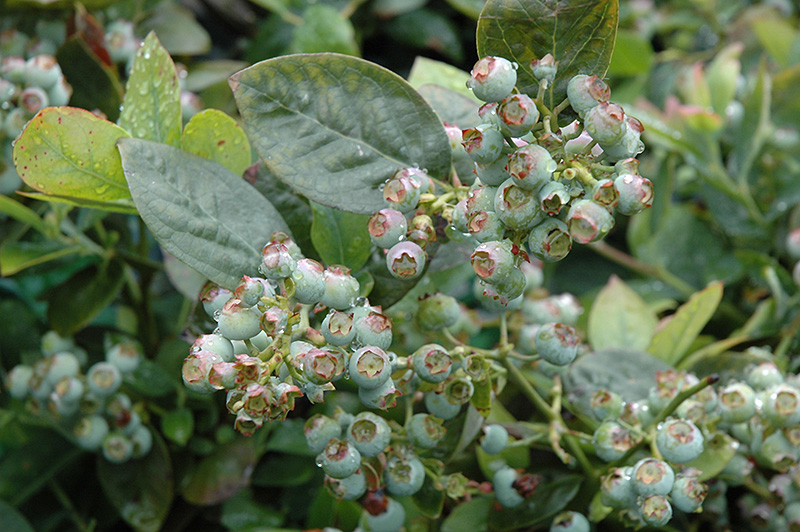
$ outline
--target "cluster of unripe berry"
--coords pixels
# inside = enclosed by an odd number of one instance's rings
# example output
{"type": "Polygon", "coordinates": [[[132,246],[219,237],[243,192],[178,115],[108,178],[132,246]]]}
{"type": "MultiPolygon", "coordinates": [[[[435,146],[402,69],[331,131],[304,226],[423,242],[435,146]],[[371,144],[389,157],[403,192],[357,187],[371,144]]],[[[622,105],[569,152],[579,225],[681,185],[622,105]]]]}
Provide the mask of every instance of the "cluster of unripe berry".
{"type": "Polygon", "coordinates": [[[476,178],[470,187],[461,184],[472,177],[454,175],[452,184],[438,183],[444,194],[436,196],[436,183],[420,168],[401,168],[382,185],[386,207],[373,215],[368,222],[373,243],[385,250],[388,270],[399,279],[413,279],[422,274],[428,259],[427,248],[443,234],[455,239],[471,239],[477,245],[471,258],[476,274],[483,283],[483,298],[505,308],[522,295],[525,280],[518,267],[531,254],[544,261],[558,261],[568,254],[574,241],[586,244],[603,238],[614,225],[614,212],[630,216],[650,206],[653,194],[652,183],[638,173],[638,162],[634,157],[643,151],[641,122],[625,114],[620,106],[610,102],[610,88],[597,76],[578,75],[570,80],[564,107],[568,104],[578,119],[562,127],[558,123],[558,112],[564,109],[549,110],[543,103],[543,95],[554,79],[558,67],[550,55],[531,65],[541,89],[535,97],[515,92],[517,65],[501,57],[484,57],[474,66],[468,85],[476,96],[487,103],[478,110],[482,124],[462,131],[455,126],[447,126],[456,159],[465,153],[472,160],[476,178]],[[437,218],[445,221],[437,238],[437,218]]]}
{"type": "Polygon", "coordinates": [[[18,364],[7,374],[6,387],[10,396],[24,402],[28,410],[35,415],[47,418],[63,429],[79,447],[91,451],[99,451],[109,462],[120,463],[146,455],[152,447],[152,435],[135,408],[130,397],[120,390],[126,376],[131,374],[138,366],[142,355],[137,345],[127,340],[107,342],[104,361],[94,363],[84,373],[81,368],[87,364],[87,353],[70,339],[62,338],[52,331],[42,338],[42,357],[31,364],[18,364]]]}

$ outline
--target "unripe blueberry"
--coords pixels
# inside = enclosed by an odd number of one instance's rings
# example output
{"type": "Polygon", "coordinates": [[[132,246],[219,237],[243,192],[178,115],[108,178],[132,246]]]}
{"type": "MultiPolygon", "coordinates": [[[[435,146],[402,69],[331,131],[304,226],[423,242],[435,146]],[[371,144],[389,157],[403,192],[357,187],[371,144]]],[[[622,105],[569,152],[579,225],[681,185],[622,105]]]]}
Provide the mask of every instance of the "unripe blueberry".
{"type": "Polygon", "coordinates": [[[340,346],[348,345],[355,338],[355,330],[353,320],[353,314],[335,310],[328,313],[323,320],[320,329],[323,336],[330,345],[340,346]]]}
{"type": "Polygon", "coordinates": [[[327,268],[324,273],[324,278],[326,287],[324,295],[321,300],[321,303],[329,307],[339,310],[345,310],[351,307],[359,294],[360,288],[358,281],[350,274],[350,269],[343,266],[332,265],[327,268]]]}
{"type": "Polygon", "coordinates": [[[340,479],[348,477],[356,473],[361,465],[361,455],[355,447],[345,440],[337,439],[333,439],[328,442],[322,452],[317,455],[317,462],[328,476],[340,479]]]}
{"type": "Polygon", "coordinates": [[[53,392],[50,397],[55,397],[60,402],[72,405],[77,405],[84,393],[84,386],[81,380],[75,376],[65,376],[55,383],[53,392]]]}
{"type": "Polygon", "coordinates": [[[128,461],[133,455],[133,443],[129,437],[120,431],[113,431],[104,438],[102,445],[102,451],[103,455],[109,462],[116,463],[123,463],[128,461]]]}
{"type": "Polygon", "coordinates": [[[374,346],[366,346],[357,350],[351,355],[349,363],[349,372],[353,382],[361,388],[370,389],[374,389],[380,387],[389,380],[392,372],[392,366],[387,355],[381,348],[374,346]]]}
{"type": "Polygon", "coordinates": [[[24,78],[26,84],[33,87],[41,87],[41,89],[47,90],[55,84],[62,75],[61,69],[53,55],[45,54],[40,54],[28,59],[25,67],[24,78]]]}
{"type": "Polygon", "coordinates": [[[209,282],[202,289],[200,296],[204,309],[209,316],[215,317],[221,310],[227,301],[231,299],[233,296],[232,292],[224,288],[209,282]]]}
{"type": "Polygon", "coordinates": [[[590,400],[592,411],[597,418],[601,420],[605,420],[611,418],[617,418],[622,411],[623,403],[621,396],[614,392],[605,389],[601,389],[594,392],[590,400]]]}
{"type": "Polygon", "coordinates": [[[641,135],[644,130],[643,126],[639,120],[633,117],[628,116],[626,119],[625,131],[620,139],[612,144],[602,143],[600,145],[603,150],[604,157],[607,161],[612,162],[633,157],[635,157],[643,151],[645,147],[641,139],[641,135]]]}
{"type": "Polygon", "coordinates": [[[119,370],[113,365],[107,362],[98,362],[89,368],[87,375],[87,383],[90,391],[100,397],[106,397],[116,392],[122,382],[122,376],[119,370]]]}
{"type": "Polygon", "coordinates": [[[472,68],[470,78],[467,82],[467,87],[471,89],[476,97],[486,102],[499,102],[510,94],[516,84],[517,76],[516,71],[517,65],[501,57],[488,56],[479,60],[472,68]]]}
{"type": "Polygon", "coordinates": [[[507,170],[508,156],[500,156],[494,161],[486,164],[476,163],[474,171],[482,184],[489,186],[498,186],[511,177],[507,170]]]}
{"type": "Polygon", "coordinates": [[[270,243],[283,244],[287,249],[291,257],[297,261],[303,258],[304,256],[300,248],[288,234],[282,231],[274,231],[270,237],[270,243]]]}
{"type": "Polygon", "coordinates": [[[608,102],[610,95],[610,90],[607,84],[597,76],[582,75],[577,75],[570,79],[567,89],[567,94],[570,104],[573,109],[580,117],[584,117],[585,113],[602,102],[608,102]]]}
{"type": "Polygon", "coordinates": [[[267,278],[277,280],[284,279],[291,276],[296,267],[297,262],[285,244],[276,242],[270,242],[262,249],[262,260],[260,270],[267,278]]]}
{"type": "Polygon", "coordinates": [[[476,163],[487,164],[491,163],[499,159],[502,153],[504,145],[504,138],[500,130],[495,126],[488,124],[482,124],[472,128],[463,130],[462,137],[462,143],[467,153],[476,163]]]}
{"type": "Polygon", "coordinates": [[[392,340],[392,324],[390,319],[385,315],[378,311],[369,311],[366,315],[358,318],[355,322],[354,327],[357,340],[363,345],[371,345],[376,346],[382,349],[387,349],[391,346],[392,340]]]}
{"type": "Polygon", "coordinates": [[[195,392],[205,394],[213,393],[216,389],[209,381],[209,374],[216,363],[223,362],[222,356],[212,351],[201,350],[195,351],[193,350],[184,360],[182,368],[182,376],[185,386],[195,392]]]}
{"type": "Polygon", "coordinates": [[[774,385],[767,389],[762,400],[763,404],[762,408],[764,417],[773,425],[777,427],[788,427],[800,424],[800,392],[797,388],[784,383],[774,385]]]}
{"type": "Polygon", "coordinates": [[[131,373],[137,368],[142,358],[140,347],[133,342],[121,342],[110,347],[105,354],[106,360],[117,367],[123,374],[131,373]]]}
{"type": "Polygon", "coordinates": [[[434,184],[428,175],[426,170],[414,167],[408,167],[406,168],[401,168],[392,176],[401,176],[409,178],[418,185],[422,194],[430,193],[434,193],[434,184]]]}
{"type": "Polygon", "coordinates": [[[800,453],[797,447],[788,440],[782,431],[777,430],[765,438],[757,451],[756,455],[760,462],[771,468],[784,473],[796,464],[800,453]]]}
{"type": "Polygon", "coordinates": [[[100,448],[109,432],[109,427],[107,422],[101,415],[93,415],[80,418],[72,429],[73,436],[76,438],[76,443],[83,449],[91,451],[95,451],[100,448]]]}
{"type": "Polygon", "coordinates": [[[480,445],[483,451],[490,455],[494,455],[499,453],[505,449],[508,443],[508,432],[503,426],[495,424],[484,426],[484,436],[481,440],[480,445]]]}
{"type": "Polygon", "coordinates": [[[671,491],[672,504],[681,511],[688,513],[693,512],[700,508],[708,493],[708,487],[699,481],[693,476],[677,475],[671,491]]]}
{"type": "Polygon", "coordinates": [[[461,411],[461,404],[452,403],[444,393],[426,392],[424,400],[426,409],[433,415],[443,420],[449,420],[455,418],[461,411]]]}
{"type": "Polygon", "coordinates": [[[369,389],[363,387],[359,387],[358,394],[360,401],[367,407],[387,410],[395,406],[397,398],[402,394],[395,386],[391,378],[378,387],[369,389]]]}
{"type": "Polygon", "coordinates": [[[423,381],[435,383],[443,382],[451,373],[453,361],[450,355],[445,348],[437,344],[426,344],[415,351],[411,358],[411,365],[415,372],[423,381]]]}
{"type": "Polygon", "coordinates": [[[432,295],[427,295],[420,300],[417,311],[417,322],[423,329],[430,330],[437,330],[455,325],[461,315],[461,308],[457,300],[453,297],[441,293],[437,293],[432,295]]]}
{"type": "Polygon", "coordinates": [[[491,241],[479,244],[470,257],[471,263],[476,274],[480,279],[491,284],[495,284],[505,279],[515,267],[514,255],[512,251],[512,247],[509,241],[491,241]]]}
{"type": "Polygon", "coordinates": [[[534,76],[539,81],[545,81],[549,84],[554,81],[557,70],[557,63],[552,55],[548,53],[540,59],[532,59],[530,66],[534,76]]]}
{"type": "Polygon", "coordinates": [[[739,423],[747,421],[756,413],[755,396],[755,392],[751,387],[744,383],[733,383],[726,386],[720,390],[719,395],[718,409],[723,420],[730,423],[739,423]]]}
{"type": "Polygon", "coordinates": [[[494,211],[477,211],[470,214],[467,225],[468,232],[480,242],[485,242],[502,239],[506,229],[505,225],[494,211]]]}
{"type": "Polygon", "coordinates": [[[548,323],[541,326],[537,332],[535,339],[536,348],[538,353],[543,359],[552,364],[560,366],[568,365],[575,360],[580,341],[576,333],[575,329],[570,326],[559,323],[548,323]]]}
{"type": "Polygon", "coordinates": [[[566,511],[556,516],[550,528],[550,532],[590,532],[590,525],[588,519],[582,514],[572,511],[566,511]]]}
{"type": "Polygon", "coordinates": [[[446,434],[446,430],[442,425],[442,419],[432,414],[419,413],[412,416],[409,421],[407,427],[407,436],[410,443],[419,448],[424,449],[430,449],[435,448],[438,443],[446,434]]]}
{"type": "Polygon", "coordinates": [[[784,381],[783,376],[775,364],[771,362],[763,362],[750,369],[747,375],[747,381],[754,390],[765,390],[784,381]]]}
{"type": "Polygon", "coordinates": [[[31,114],[35,114],[41,109],[49,105],[49,98],[46,92],[40,87],[33,86],[25,88],[20,94],[18,101],[19,106],[31,114]]]}
{"type": "Polygon", "coordinates": [[[698,427],[690,421],[682,419],[670,419],[659,425],[656,440],[657,447],[664,459],[674,463],[685,463],[693,461],[701,455],[704,449],[704,436],[698,427]]]}
{"type": "Polygon", "coordinates": [[[363,511],[358,527],[366,532],[399,532],[405,523],[405,511],[404,507],[393,499],[386,497],[386,505],[383,511],[374,515],[367,511],[363,511]]]}
{"type": "Polygon", "coordinates": [[[469,230],[467,225],[468,221],[467,200],[463,199],[458,202],[453,209],[452,220],[453,227],[458,231],[462,233],[467,233],[469,230]]]}
{"type": "Polygon", "coordinates": [[[391,437],[391,430],[388,424],[382,417],[370,412],[360,412],[353,420],[346,432],[346,438],[360,453],[363,457],[374,457],[380,454],[389,445],[391,437]]]}
{"type": "Polygon", "coordinates": [[[610,462],[618,459],[625,455],[635,444],[633,436],[627,429],[614,421],[605,421],[595,430],[592,442],[594,446],[597,456],[606,462],[610,462]]]}
{"type": "Polygon", "coordinates": [[[415,278],[421,275],[424,270],[427,260],[427,256],[424,250],[416,243],[406,241],[395,244],[387,253],[386,257],[387,267],[390,273],[396,278],[406,280],[415,278]]]}
{"type": "Polygon", "coordinates": [[[785,240],[785,244],[786,250],[792,260],[797,261],[800,257],[800,228],[795,228],[788,233],[785,240]]]}
{"type": "Polygon", "coordinates": [[[470,217],[475,213],[479,211],[494,211],[494,198],[496,197],[497,187],[484,184],[475,185],[470,189],[466,204],[467,209],[467,213],[470,217]]]}
{"type": "Polygon", "coordinates": [[[652,205],[653,197],[653,185],[649,180],[639,175],[628,174],[624,174],[617,177],[614,181],[614,185],[618,196],[617,211],[625,215],[632,215],[642,211],[652,205]]]}
{"type": "Polygon", "coordinates": [[[619,200],[619,196],[613,180],[609,179],[600,179],[593,185],[590,199],[599,204],[609,209],[616,206],[619,200]]]}
{"type": "Polygon", "coordinates": [[[615,468],[601,478],[601,502],[606,506],[616,509],[623,509],[631,506],[635,503],[636,497],[629,470],[630,468],[615,468]]]}
{"type": "Polygon", "coordinates": [[[80,364],[76,356],[70,352],[60,352],[47,359],[47,372],[45,377],[49,385],[53,386],[64,377],[74,377],[78,375],[80,371],[80,364]]]}
{"type": "Polygon", "coordinates": [[[641,501],[640,506],[640,510],[643,521],[647,524],[654,527],[660,527],[664,526],[671,520],[673,513],[672,508],[668,500],[664,495],[659,494],[655,494],[644,497],[641,501]]]}
{"type": "Polygon", "coordinates": [[[276,305],[273,305],[265,310],[259,317],[259,323],[261,331],[255,336],[251,340],[254,346],[260,350],[266,349],[271,338],[283,333],[287,327],[290,314],[288,310],[276,305]]]}
{"type": "Polygon", "coordinates": [[[383,474],[384,481],[387,491],[394,496],[409,496],[418,492],[424,483],[425,477],[425,471],[422,463],[417,457],[406,459],[395,456],[388,461],[383,474]]]}
{"type": "Polygon", "coordinates": [[[784,509],[783,516],[787,520],[788,530],[791,532],[795,532],[800,530],[800,501],[793,501],[786,505],[784,509]]]}
{"type": "Polygon", "coordinates": [[[255,336],[261,332],[260,320],[261,314],[256,308],[243,306],[239,299],[230,299],[223,307],[217,316],[217,320],[220,334],[231,340],[246,340],[255,336]]]}
{"type": "Polygon", "coordinates": [[[74,341],[70,338],[66,337],[62,337],[55,331],[49,330],[41,337],[41,346],[42,354],[46,357],[50,357],[57,353],[64,352],[74,352],[75,346],[74,341]]]}
{"type": "Polygon", "coordinates": [[[417,207],[422,193],[421,187],[418,181],[407,176],[395,174],[383,185],[383,192],[384,200],[388,208],[404,213],[410,213],[417,207]]]}
{"type": "Polygon", "coordinates": [[[515,267],[505,279],[493,285],[487,285],[487,288],[494,288],[494,295],[498,298],[501,303],[508,304],[522,296],[526,287],[527,279],[524,273],[519,269],[515,267]]]}
{"type": "Polygon", "coordinates": [[[467,377],[458,377],[450,380],[446,383],[444,394],[448,400],[452,403],[464,405],[470,401],[474,393],[474,385],[471,378],[467,377]]]}
{"type": "Polygon", "coordinates": [[[584,126],[593,139],[599,143],[608,144],[614,144],[622,138],[626,129],[626,116],[622,108],[617,104],[602,102],[585,113],[584,126]]]}
{"type": "Polygon", "coordinates": [[[620,415],[620,419],[631,425],[637,425],[642,426],[646,425],[652,421],[654,417],[652,410],[649,405],[647,400],[639,400],[635,401],[627,402],[624,404],[623,411],[620,415]]]}
{"type": "Polygon", "coordinates": [[[553,262],[561,260],[568,255],[571,250],[572,240],[568,227],[565,223],[556,218],[546,218],[534,227],[533,227],[528,237],[528,248],[531,253],[539,259],[545,262],[553,262]]]}
{"type": "Polygon", "coordinates": [[[508,172],[517,185],[528,190],[537,191],[544,185],[551,180],[553,173],[557,167],[557,163],[553,159],[548,150],[536,144],[528,144],[518,149],[509,157],[508,172]]]}
{"type": "Polygon", "coordinates": [[[538,192],[539,204],[542,211],[551,216],[554,216],[560,213],[564,205],[568,204],[571,199],[570,193],[562,182],[558,181],[551,181],[543,186],[538,192]]]}
{"type": "Polygon", "coordinates": [[[497,102],[488,102],[479,107],[478,111],[478,115],[481,123],[486,124],[491,124],[499,128],[503,128],[503,121],[497,116],[496,112],[498,104],[497,102]]]}
{"type": "Polygon", "coordinates": [[[603,206],[590,200],[577,200],[572,203],[567,216],[567,226],[573,239],[578,242],[584,244],[598,240],[605,236],[614,225],[614,219],[610,212],[603,206]]]}
{"type": "MultiPolygon", "coordinates": [[[[473,292],[476,298],[485,309],[495,312],[504,312],[518,309],[522,305],[523,298],[521,295],[515,298],[511,298],[507,295],[501,292],[497,289],[503,283],[493,286],[480,281],[476,279],[473,292]]],[[[514,277],[514,272],[506,279],[514,277]]]]}
{"type": "Polygon", "coordinates": [[[653,458],[645,458],[635,464],[632,475],[634,490],[640,495],[646,496],[653,495],[668,495],[672,488],[675,476],[674,472],[667,462],[653,458]]]}
{"type": "Polygon", "coordinates": [[[244,275],[240,283],[234,291],[234,297],[241,301],[242,306],[251,307],[255,306],[260,300],[262,296],[273,296],[274,292],[266,280],[261,278],[244,275]]]}
{"type": "Polygon", "coordinates": [[[493,477],[493,484],[495,496],[500,504],[506,508],[513,508],[520,505],[525,499],[513,486],[518,477],[517,471],[507,466],[505,466],[496,471],[493,477]]]}
{"type": "Polygon", "coordinates": [[[27,68],[25,60],[21,57],[11,56],[2,57],[2,66],[0,66],[0,74],[9,81],[16,84],[23,83],[27,68]]]}
{"type": "Polygon", "coordinates": [[[367,489],[367,485],[366,478],[361,468],[357,472],[350,476],[342,479],[337,479],[327,476],[325,478],[325,484],[337,500],[356,500],[363,496],[367,489]]]}
{"type": "Polygon", "coordinates": [[[368,221],[368,229],[372,242],[377,246],[383,248],[389,248],[398,242],[404,239],[407,229],[407,221],[404,215],[400,211],[389,208],[385,208],[372,215],[368,221]]]}
{"type": "Polygon", "coordinates": [[[8,373],[5,384],[8,391],[11,396],[16,399],[24,399],[30,392],[30,381],[34,374],[34,370],[31,366],[23,365],[17,365],[8,373]]]}
{"type": "Polygon", "coordinates": [[[134,24],[129,21],[117,19],[107,25],[104,39],[105,45],[113,62],[118,64],[127,62],[133,59],[138,48],[136,39],[134,33],[134,24]]]}
{"type": "Polygon", "coordinates": [[[129,436],[133,446],[132,458],[140,458],[149,453],[152,448],[153,442],[153,436],[148,427],[144,425],[138,425],[129,436]]]}
{"type": "Polygon", "coordinates": [[[534,226],[543,216],[537,196],[531,191],[518,186],[513,179],[508,179],[498,187],[494,200],[494,211],[506,227],[513,229],[526,230],[534,226]]]}
{"type": "Polygon", "coordinates": [[[327,349],[320,349],[314,348],[307,352],[303,359],[303,376],[310,382],[317,385],[322,385],[329,382],[342,373],[344,369],[343,364],[343,357],[339,357],[331,351],[327,349]]]}
{"type": "Polygon", "coordinates": [[[48,99],[51,106],[64,106],[68,104],[73,92],[72,86],[67,83],[65,77],[62,75],[48,91],[48,99]]]}
{"type": "Polygon", "coordinates": [[[530,132],[533,127],[539,119],[539,112],[534,101],[528,96],[524,94],[512,94],[499,103],[497,108],[496,113],[512,137],[521,137],[530,132]]]}
{"type": "Polygon", "coordinates": [[[304,434],[309,448],[316,454],[322,452],[330,440],[341,438],[341,427],[338,421],[321,414],[314,414],[304,423],[304,434]]]}

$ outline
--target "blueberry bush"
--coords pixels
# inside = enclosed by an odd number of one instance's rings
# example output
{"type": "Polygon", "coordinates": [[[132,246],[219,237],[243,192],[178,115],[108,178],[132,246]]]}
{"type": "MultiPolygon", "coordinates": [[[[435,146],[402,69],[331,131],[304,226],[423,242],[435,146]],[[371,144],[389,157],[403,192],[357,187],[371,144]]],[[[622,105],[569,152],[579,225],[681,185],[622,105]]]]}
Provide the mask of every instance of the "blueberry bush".
{"type": "Polygon", "coordinates": [[[256,0],[249,3],[87,2],[86,7],[16,0],[0,35],[1,198],[0,307],[9,318],[0,323],[0,520],[5,530],[265,531],[323,529],[387,532],[551,530],[800,531],[800,31],[798,7],[786,1],[487,0],[331,2],[256,0]]]}

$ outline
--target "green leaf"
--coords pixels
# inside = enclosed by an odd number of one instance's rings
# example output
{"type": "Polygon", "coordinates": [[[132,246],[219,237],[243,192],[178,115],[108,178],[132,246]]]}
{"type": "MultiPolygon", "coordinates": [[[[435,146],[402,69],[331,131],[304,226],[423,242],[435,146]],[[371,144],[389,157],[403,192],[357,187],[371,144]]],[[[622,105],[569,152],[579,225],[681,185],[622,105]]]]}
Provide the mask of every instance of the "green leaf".
{"type": "Polygon", "coordinates": [[[690,299],[678,309],[667,324],[654,335],[647,351],[672,366],[676,366],[684,357],[705,326],[714,314],[721,300],[723,292],[723,282],[714,282],[705,289],[692,295],[690,299]]]}
{"type": "Polygon", "coordinates": [[[345,265],[353,271],[359,270],[366,263],[370,256],[372,245],[367,226],[369,216],[347,212],[311,202],[311,206],[313,213],[313,222],[311,228],[311,241],[322,259],[328,265],[338,264],[345,265]]]}
{"type": "Polygon", "coordinates": [[[488,513],[494,502],[492,497],[476,497],[469,501],[457,505],[444,521],[441,527],[441,532],[463,532],[467,530],[471,532],[484,532],[488,530],[488,513]]]}
{"type": "Polygon", "coordinates": [[[3,532],[35,532],[33,528],[23,515],[10,505],[3,501],[0,501],[0,522],[3,523],[3,532]]]}
{"type": "Polygon", "coordinates": [[[106,201],[101,201],[47,194],[17,191],[17,194],[40,201],[69,205],[75,207],[87,208],[119,213],[126,214],[138,214],[132,199],[128,198],[106,201]]]}
{"type": "Polygon", "coordinates": [[[477,44],[479,58],[490,55],[501,56],[519,64],[517,88],[522,92],[534,97],[538,91],[538,81],[533,77],[530,62],[549,53],[558,61],[558,71],[555,82],[546,94],[545,104],[552,109],[566,97],[566,87],[571,77],[581,74],[604,76],[608,68],[615,42],[619,9],[617,0],[588,0],[580,2],[565,2],[561,0],[520,1],[516,0],[489,0],[480,15],[477,31],[477,44]]]}
{"type": "Polygon", "coordinates": [[[434,480],[431,476],[426,474],[422,487],[413,495],[411,499],[417,509],[425,516],[431,519],[439,519],[441,515],[445,499],[445,494],[444,490],[436,488],[434,480]]]}
{"type": "Polygon", "coordinates": [[[290,49],[291,53],[304,53],[335,52],[350,55],[359,56],[359,50],[355,38],[355,33],[352,23],[346,18],[333,6],[322,4],[312,4],[303,13],[303,24],[294,29],[290,49]]]}
{"type": "Polygon", "coordinates": [[[275,453],[260,461],[251,478],[251,484],[260,487],[285,487],[302,485],[310,481],[318,471],[313,459],[306,456],[301,456],[275,453]]]}
{"type": "Polygon", "coordinates": [[[304,423],[304,419],[288,419],[276,425],[271,434],[266,447],[267,451],[304,456],[314,456],[315,454],[308,446],[304,433],[303,427],[304,423]]]}
{"type": "Polygon", "coordinates": [[[185,446],[194,433],[194,417],[191,409],[184,407],[164,413],[161,419],[161,426],[162,432],[165,437],[181,446],[185,446]]]}
{"type": "Polygon", "coordinates": [[[120,126],[130,132],[134,137],[164,143],[179,148],[181,139],[182,114],[180,100],[180,85],[174,63],[169,54],[160,43],[154,32],[150,32],[137,53],[127,82],[121,115],[118,122],[120,126]]]}
{"type": "Polygon", "coordinates": [[[427,0],[376,0],[371,3],[371,7],[372,13],[382,18],[389,18],[421,8],[427,3],[427,0]]]}
{"type": "Polygon", "coordinates": [[[703,481],[709,480],[717,476],[721,472],[734,456],[740,443],[724,432],[718,431],[712,434],[705,442],[705,447],[703,453],[695,460],[686,464],[686,467],[691,467],[701,471],[698,480],[703,481]]]}
{"type": "Polygon", "coordinates": [[[222,513],[220,519],[220,523],[229,530],[235,532],[257,532],[281,526],[285,520],[284,516],[276,510],[254,499],[252,491],[248,489],[241,491],[222,505],[222,513]]]}
{"type": "Polygon", "coordinates": [[[207,53],[211,47],[211,38],[204,28],[196,20],[192,11],[175,2],[159,2],[153,11],[151,16],[142,22],[138,29],[142,32],[153,32],[158,35],[165,50],[171,55],[201,55],[207,53]]]}
{"type": "Polygon", "coordinates": [[[56,58],[68,83],[72,86],[73,92],[69,102],[72,106],[87,109],[98,109],[104,113],[110,121],[116,121],[119,116],[120,108],[123,98],[123,87],[116,69],[105,64],[90,48],[86,41],[78,35],[66,41],[57,51],[56,58]]]}
{"type": "Polygon", "coordinates": [[[658,321],[656,316],[641,297],[616,276],[612,276],[607,284],[598,294],[591,308],[588,320],[588,336],[590,343],[595,350],[618,347],[639,350],[644,350],[650,344],[653,333],[658,321]]]}
{"type": "Polygon", "coordinates": [[[374,254],[368,264],[368,271],[374,280],[374,285],[372,290],[369,295],[371,305],[379,305],[386,309],[402,299],[409,291],[413,289],[424,276],[416,279],[408,280],[397,279],[388,272],[385,259],[378,254],[374,254]]]}
{"type": "Polygon", "coordinates": [[[138,532],[155,532],[159,531],[169,511],[174,496],[171,458],[164,443],[158,435],[153,434],[153,446],[150,452],[142,458],[119,464],[113,464],[99,454],[97,458],[97,475],[105,495],[126,522],[138,532]]]}
{"type": "MultiPolygon", "coordinates": [[[[415,59],[408,77],[408,81],[411,86],[418,90],[424,85],[432,84],[441,86],[466,97],[476,104],[481,105],[484,103],[476,98],[471,90],[467,88],[466,83],[470,77],[469,73],[446,63],[434,60],[418,55],[415,59]]],[[[477,109],[474,110],[477,117],[477,109]]]]}
{"type": "Polygon", "coordinates": [[[650,41],[641,37],[636,33],[630,30],[621,30],[617,33],[616,41],[608,70],[609,75],[618,76],[632,76],[641,74],[645,74],[649,71],[654,59],[654,53],[650,41]]]}
{"type": "Polygon", "coordinates": [[[456,10],[469,17],[477,20],[485,4],[485,0],[447,0],[447,3],[456,10]]]}
{"type": "MultiPolygon", "coordinates": [[[[766,64],[762,62],[752,91],[744,101],[744,115],[742,119],[741,126],[736,129],[735,144],[732,152],[735,163],[735,171],[739,172],[740,179],[749,177],[749,172],[762,148],[770,136],[771,126],[770,110],[772,94],[772,79],[766,68],[766,64]]],[[[758,172],[754,172],[754,177],[758,177],[758,172]]]]}
{"type": "Polygon", "coordinates": [[[744,47],[741,43],[736,43],[727,47],[718,53],[708,67],[706,76],[713,110],[719,115],[724,116],[728,106],[735,96],[741,69],[740,57],[744,47]]]}
{"type": "Polygon", "coordinates": [[[216,163],[165,145],[137,139],[127,139],[119,145],[125,172],[134,201],[143,219],[159,243],[174,256],[220,285],[230,289],[236,288],[243,274],[255,274],[260,262],[262,249],[276,229],[290,233],[280,215],[268,201],[243,180],[216,163]]]}
{"type": "Polygon", "coordinates": [[[782,19],[775,15],[771,14],[753,19],[751,23],[754,31],[760,43],[781,67],[789,66],[789,59],[793,44],[800,34],[796,28],[798,27],[789,20],[782,19]]]}
{"type": "MultiPolygon", "coordinates": [[[[175,392],[177,381],[180,377],[179,374],[173,375],[165,371],[162,367],[148,359],[142,359],[132,374],[126,377],[126,383],[138,393],[147,397],[162,397],[175,392]]],[[[188,355],[188,348],[184,351],[188,355]]]]}
{"type": "Polygon", "coordinates": [[[48,240],[37,242],[17,242],[11,241],[7,242],[0,247],[0,275],[9,276],[30,267],[84,251],[83,247],[79,245],[67,245],[57,242],[48,240]]]}
{"type": "Polygon", "coordinates": [[[396,42],[420,49],[429,49],[446,58],[456,63],[461,63],[464,58],[464,53],[461,35],[458,28],[450,18],[432,9],[423,8],[397,16],[383,26],[389,37],[396,42]],[[408,30],[413,27],[413,31],[408,30]]]}
{"type": "Polygon", "coordinates": [[[246,62],[226,59],[220,59],[200,62],[193,64],[184,82],[184,89],[193,92],[199,92],[209,87],[226,81],[234,73],[249,65],[246,62]]]}
{"type": "Polygon", "coordinates": [[[530,497],[526,498],[522,503],[511,511],[491,506],[489,510],[488,521],[491,525],[492,530],[502,531],[533,527],[547,522],[564,508],[576,495],[584,478],[579,475],[567,475],[554,480],[543,480],[530,497]]]}
{"type": "Polygon", "coordinates": [[[183,490],[183,496],[190,503],[200,505],[210,505],[217,504],[229,499],[249,484],[251,474],[258,459],[258,454],[256,450],[256,440],[251,438],[238,437],[229,443],[218,446],[214,452],[202,460],[189,474],[183,490]]]}
{"type": "Polygon", "coordinates": [[[41,217],[28,207],[17,201],[5,195],[0,195],[0,212],[22,223],[30,226],[42,234],[46,234],[46,229],[45,224],[41,217]]]}
{"type": "Polygon", "coordinates": [[[280,57],[261,62],[232,76],[230,83],[253,145],[271,172],[299,193],[321,204],[357,213],[369,214],[383,207],[384,201],[379,187],[400,167],[425,167],[433,178],[448,179],[451,155],[448,138],[438,117],[418,93],[401,78],[388,70],[363,60],[338,54],[304,54],[280,57]]]}
{"type": "Polygon", "coordinates": [[[87,110],[65,107],[49,107],[41,110],[26,126],[13,148],[13,159],[18,174],[29,186],[42,193],[92,201],[110,201],[130,198],[118,155],[115,145],[118,139],[130,136],[127,132],[110,122],[97,117],[87,110]]]}
{"type": "Polygon", "coordinates": [[[47,318],[52,328],[62,336],[70,336],[87,325],[108,305],[114,300],[121,289],[124,282],[124,264],[119,260],[113,260],[99,265],[93,265],[80,271],[71,277],[63,284],[49,293],[48,298],[47,318]]]}
{"type": "Polygon", "coordinates": [[[189,152],[220,164],[235,174],[241,176],[251,164],[251,150],[246,135],[233,118],[216,109],[207,109],[193,116],[185,126],[181,141],[182,149],[189,152]]]}
{"type": "MultiPolygon", "coordinates": [[[[463,129],[477,126],[480,122],[480,118],[477,113],[478,106],[472,100],[467,98],[444,87],[434,84],[426,84],[419,87],[419,92],[434,110],[443,122],[456,125],[463,129]]],[[[464,151],[464,158],[470,160],[464,151]]],[[[470,171],[474,170],[474,163],[470,171]]]]}

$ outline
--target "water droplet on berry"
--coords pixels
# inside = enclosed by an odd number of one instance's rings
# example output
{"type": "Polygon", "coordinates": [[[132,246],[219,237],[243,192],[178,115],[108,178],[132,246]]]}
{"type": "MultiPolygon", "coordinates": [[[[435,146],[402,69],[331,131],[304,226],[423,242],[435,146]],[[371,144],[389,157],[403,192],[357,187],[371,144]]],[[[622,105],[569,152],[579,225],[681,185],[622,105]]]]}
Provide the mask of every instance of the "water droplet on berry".
{"type": "Polygon", "coordinates": [[[322,467],[323,463],[323,461],[321,457],[317,457],[315,460],[315,463],[317,467],[322,467]]]}

